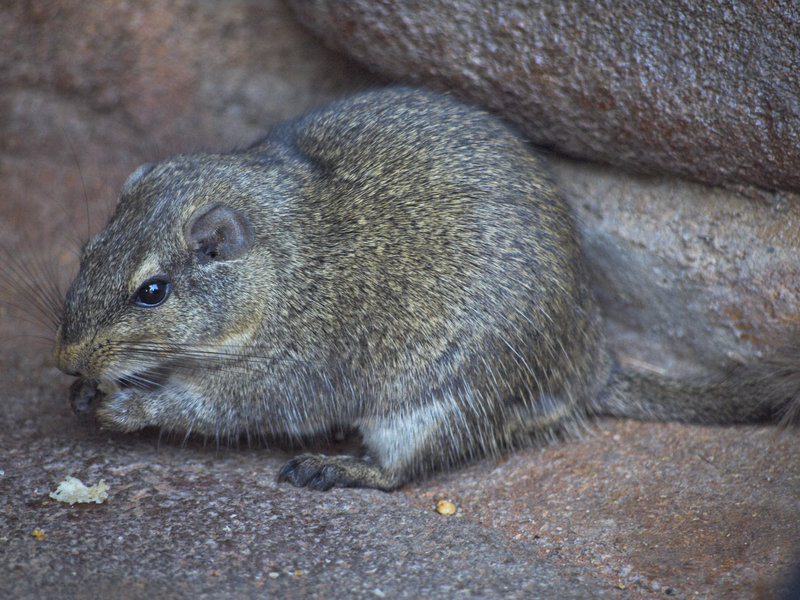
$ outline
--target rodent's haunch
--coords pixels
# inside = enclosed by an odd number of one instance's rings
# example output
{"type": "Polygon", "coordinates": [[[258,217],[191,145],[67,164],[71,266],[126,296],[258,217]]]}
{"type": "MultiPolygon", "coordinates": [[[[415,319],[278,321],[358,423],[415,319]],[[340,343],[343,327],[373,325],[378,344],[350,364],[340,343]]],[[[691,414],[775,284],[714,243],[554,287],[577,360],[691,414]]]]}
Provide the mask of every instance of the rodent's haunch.
{"type": "Polygon", "coordinates": [[[599,413],[714,423],[772,420],[798,412],[798,381],[792,356],[780,365],[764,365],[718,384],[694,385],[623,371],[610,357],[571,214],[524,141],[495,117],[442,95],[404,88],[392,88],[349,97],[275,129],[268,137],[246,150],[222,154],[183,155],[137,169],[123,185],[115,215],[82,252],[80,271],[67,294],[54,352],[59,369],[79,377],[72,395],[82,411],[93,405],[102,424],[128,432],[148,426],[227,439],[242,435],[307,437],[356,428],[363,438],[366,457],[301,455],[287,463],[279,476],[295,484],[324,489],[334,485],[393,489],[414,477],[479,456],[498,453],[580,425],[587,415],[599,413]]]}

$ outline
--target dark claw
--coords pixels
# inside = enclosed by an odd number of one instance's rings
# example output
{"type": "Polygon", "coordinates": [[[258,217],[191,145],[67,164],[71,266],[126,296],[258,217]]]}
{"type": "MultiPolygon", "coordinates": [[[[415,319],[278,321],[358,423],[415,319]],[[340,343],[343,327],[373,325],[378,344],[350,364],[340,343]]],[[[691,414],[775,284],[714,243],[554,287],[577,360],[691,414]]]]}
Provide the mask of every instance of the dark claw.
{"type": "Polygon", "coordinates": [[[395,489],[404,481],[398,477],[387,476],[375,462],[369,459],[349,456],[338,456],[310,455],[306,454],[293,458],[284,465],[278,474],[278,481],[287,481],[298,487],[307,487],[322,491],[327,490],[335,486],[342,487],[359,487],[372,488],[388,491],[395,489]]]}
{"type": "Polygon", "coordinates": [[[338,482],[334,469],[326,468],[325,457],[304,455],[293,458],[284,465],[278,473],[278,482],[286,481],[298,487],[308,487],[315,490],[324,491],[328,490],[338,482]]]}

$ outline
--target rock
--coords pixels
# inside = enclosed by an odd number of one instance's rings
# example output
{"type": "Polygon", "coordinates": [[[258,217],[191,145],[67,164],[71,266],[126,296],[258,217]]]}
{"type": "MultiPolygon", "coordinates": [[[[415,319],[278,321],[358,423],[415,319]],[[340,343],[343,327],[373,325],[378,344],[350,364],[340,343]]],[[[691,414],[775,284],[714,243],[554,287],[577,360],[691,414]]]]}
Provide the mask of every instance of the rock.
{"type": "Polygon", "coordinates": [[[681,0],[615,3],[542,2],[535,0],[464,0],[455,7],[447,0],[380,2],[369,1],[301,0],[291,3],[302,20],[333,47],[343,50],[374,70],[393,78],[451,91],[502,113],[536,143],[573,156],[650,172],[671,172],[714,183],[746,181],[770,189],[800,190],[800,8],[794,0],[778,0],[767,5],[739,2],[698,4],[681,0]]]}
{"type": "Polygon", "coordinates": [[[376,81],[352,62],[326,49],[298,24],[288,9],[280,1],[242,0],[227,2],[166,1],[61,3],[36,1],[3,3],[0,7],[0,183],[3,195],[0,216],[13,223],[25,211],[39,212],[40,227],[54,231],[69,231],[79,238],[87,237],[86,206],[102,206],[88,228],[96,231],[106,219],[122,182],[138,164],[178,152],[227,149],[253,142],[272,125],[318,104],[376,81]]]}
{"type": "Polygon", "coordinates": [[[723,370],[734,363],[753,361],[792,342],[800,319],[800,289],[797,276],[800,241],[800,203],[797,195],[758,195],[749,197],[735,191],[668,177],[624,175],[611,168],[552,157],[549,162],[559,186],[576,211],[586,254],[617,357],[632,366],[678,376],[723,370]]]}

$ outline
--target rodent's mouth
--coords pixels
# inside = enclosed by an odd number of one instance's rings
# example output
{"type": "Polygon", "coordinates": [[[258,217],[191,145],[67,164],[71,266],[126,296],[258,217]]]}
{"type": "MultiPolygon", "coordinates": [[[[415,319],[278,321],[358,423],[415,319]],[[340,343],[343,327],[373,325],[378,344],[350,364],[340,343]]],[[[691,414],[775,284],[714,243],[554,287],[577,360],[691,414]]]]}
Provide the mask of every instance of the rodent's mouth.
{"type": "MultiPolygon", "coordinates": [[[[152,391],[165,384],[169,377],[169,372],[163,368],[152,368],[143,371],[120,375],[119,377],[100,380],[77,378],[73,383],[70,389],[70,403],[75,414],[81,418],[86,418],[97,410],[110,398],[117,398],[121,395],[125,396],[125,390],[139,390],[152,391]]],[[[112,420],[112,428],[118,428],[112,420]]]]}

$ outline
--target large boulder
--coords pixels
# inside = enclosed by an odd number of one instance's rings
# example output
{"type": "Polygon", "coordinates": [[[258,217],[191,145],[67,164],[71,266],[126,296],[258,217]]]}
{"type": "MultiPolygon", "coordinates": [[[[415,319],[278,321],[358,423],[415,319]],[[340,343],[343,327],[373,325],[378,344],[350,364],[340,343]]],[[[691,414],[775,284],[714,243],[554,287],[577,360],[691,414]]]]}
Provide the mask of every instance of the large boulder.
{"type": "Polygon", "coordinates": [[[375,70],[396,79],[451,91],[498,111],[517,124],[532,141],[570,155],[653,172],[669,171],[714,183],[746,181],[771,189],[800,190],[800,9],[794,0],[758,3],[736,1],[727,3],[660,0],[641,2],[545,2],[540,0],[374,1],[299,0],[291,3],[302,20],[334,47],[343,50],[375,70]]]}

